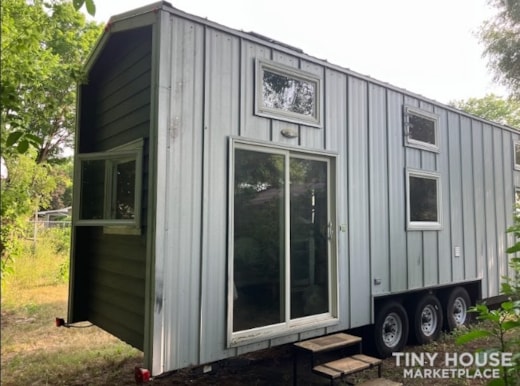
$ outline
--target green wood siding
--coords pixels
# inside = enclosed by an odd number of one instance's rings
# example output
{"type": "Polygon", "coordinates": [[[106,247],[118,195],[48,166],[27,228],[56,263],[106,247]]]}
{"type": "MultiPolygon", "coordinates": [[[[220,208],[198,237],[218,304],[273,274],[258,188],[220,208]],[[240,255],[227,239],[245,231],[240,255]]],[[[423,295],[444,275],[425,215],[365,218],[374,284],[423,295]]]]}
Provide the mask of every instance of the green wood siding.
{"type": "Polygon", "coordinates": [[[73,321],[88,320],[139,349],[143,349],[144,333],[146,251],[147,188],[148,183],[150,112],[151,90],[152,33],[151,26],[130,31],[114,33],[108,40],[102,52],[87,75],[89,81],[80,88],[81,101],[77,150],[81,153],[106,151],[140,138],[144,138],[142,210],[141,235],[117,235],[105,233],[103,227],[75,227],[74,274],[73,278],[74,296],[70,315],[73,321]]]}

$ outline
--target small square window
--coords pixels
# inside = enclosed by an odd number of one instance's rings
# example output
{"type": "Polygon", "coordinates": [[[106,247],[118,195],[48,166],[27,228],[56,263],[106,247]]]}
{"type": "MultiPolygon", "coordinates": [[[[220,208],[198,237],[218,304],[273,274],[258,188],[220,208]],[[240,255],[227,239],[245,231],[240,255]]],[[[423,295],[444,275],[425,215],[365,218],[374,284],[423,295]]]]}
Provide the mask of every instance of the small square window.
{"type": "Polygon", "coordinates": [[[140,228],[141,196],[142,148],[144,142],[140,140],[105,152],[78,154],[79,170],[79,213],[77,217],[76,225],[109,226],[140,228]]]}
{"type": "Polygon", "coordinates": [[[407,175],[407,228],[410,230],[429,230],[441,228],[440,193],[440,179],[438,174],[432,172],[428,172],[412,170],[408,170],[407,175]]]}
{"type": "Polygon", "coordinates": [[[520,170],[520,141],[515,141],[514,144],[514,169],[516,170],[520,170]]]}
{"type": "Polygon", "coordinates": [[[307,73],[297,69],[284,66],[271,62],[257,61],[256,95],[255,112],[257,115],[284,120],[296,123],[321,127],[321,83],[320,78],[312,74],[307,73]]]}
{"type": "Polygon", "coordinates": [[[438,152],[439,148],[438,127],[438,116],[432,113],[408,106],[404,106],[404,119],[405,131],[406,145],[432,151],[438,152]]]}

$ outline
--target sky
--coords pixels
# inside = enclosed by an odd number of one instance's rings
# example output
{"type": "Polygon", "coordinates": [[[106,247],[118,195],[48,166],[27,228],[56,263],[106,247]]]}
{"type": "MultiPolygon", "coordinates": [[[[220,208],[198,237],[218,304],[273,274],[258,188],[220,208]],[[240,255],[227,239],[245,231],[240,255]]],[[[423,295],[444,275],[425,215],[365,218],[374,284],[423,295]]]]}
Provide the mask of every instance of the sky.
{"type": "MultiPolygon", "coordinates": [[[[486,0],[323,0],[317,1],[287,0],[170,0],[171,5],[181,10],[242,31],[253,31],[301,49],[307,54],[413,92],[443,103],[473,97],[482,97],[489,93],[505,95],[507,91],[493,83],[493,77],[487,66],[487,58],[482,57],[483,48],[476,35],[483,22],[493,16],[496,10],[488,5],[486,0]]],[[[112,15],[120,14],[154,2],[149,0],[95,0],[97,9],[95,21],[106,23],[112,15]]]]}

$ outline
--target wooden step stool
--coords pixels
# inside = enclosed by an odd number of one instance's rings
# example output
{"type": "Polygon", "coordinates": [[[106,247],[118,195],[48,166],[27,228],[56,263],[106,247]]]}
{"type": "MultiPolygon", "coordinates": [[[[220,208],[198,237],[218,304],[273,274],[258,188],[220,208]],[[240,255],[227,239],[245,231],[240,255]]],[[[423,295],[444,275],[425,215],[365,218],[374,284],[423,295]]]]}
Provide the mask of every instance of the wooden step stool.
{"type": "MultiPolygon", "coordinates": [[[[317,367],[315,362],[317,354],[340,349],[358,344],[359,350],[358,358],[351,357],[353,360],[338,363],[338,365],[342,364],[344,366],[367,366],[363,368],[371,368],[374,364],[367,359],[368,357],[361,354],[362,349],[361,344],[362,339],[359,337],[343,333],[337,333],[331,335],[315,338],[300,342],[296,342],[293,346],[295,351],[293,358],[294,363],[293,372],[293,384],[297,385],[297,371],[298,355],[301,351],[311,355],[311,367],[314,372],[327,377],[332,381],[338,377],[332,375],[335,370],[330,368],[324,369],[320,372],[321,368],[315,371],[314,370],[317,367]],[[362,358],[366,358],[363,362],[362,358]]],[[[342,372],[340,369],[335,372],[340,372],[340,377],[342,372]]],[[[372,359],[377,361],[377,357],[372,359]]]]}
{"type": "Polygon", "coordinates": [[[355,355],[332,361],[313,367],[313,372],[319,375],[329,378],[332,386],[335,379],[341,378],[347,375],[352,374],[377,366],[378,368],[378,377],[381,378],[381,372],[382,360],[380,359],[361,354],[355,355]]]}

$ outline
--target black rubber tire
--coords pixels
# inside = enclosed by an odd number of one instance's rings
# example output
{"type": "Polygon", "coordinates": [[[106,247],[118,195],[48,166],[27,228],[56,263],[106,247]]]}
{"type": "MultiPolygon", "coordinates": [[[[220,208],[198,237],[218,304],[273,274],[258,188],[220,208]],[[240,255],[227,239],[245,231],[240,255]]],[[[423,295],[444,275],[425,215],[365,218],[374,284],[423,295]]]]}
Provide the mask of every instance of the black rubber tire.
{"type": "Polygon", "coordinates": [[[432,294],[427,294],[421,297],[413,309],[410,318],[413,324],[412,326],[411,333],[412,342],[420,345],[429,343],[436,340],[440,335],[443,325],[443,314],[441,304],[437,297],[432,294]]]}
{"type": "Polygon", "coordinates": [[[455,287],[449,292],[449,296],[443,301],[444,319],[445,321],[444,326],[447,331],[451,331],[457,328],[468,324],[471,320],[471,315],[468,311],[471,305],[471,299],[466,289],[462,287],[455,287]]]}
{"type": "Polygon", "coordinates": [[[374,328],[374,345],[377,353],[380,357],[385,358],[390,357],[393,352],[400,352],[405,346],[408,339],[409,325],[408,316],[404,307],[398,301],[388,301],[380,305],[379,309],[376,309],[376,316],[374,328]]]}

